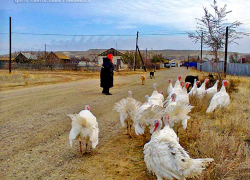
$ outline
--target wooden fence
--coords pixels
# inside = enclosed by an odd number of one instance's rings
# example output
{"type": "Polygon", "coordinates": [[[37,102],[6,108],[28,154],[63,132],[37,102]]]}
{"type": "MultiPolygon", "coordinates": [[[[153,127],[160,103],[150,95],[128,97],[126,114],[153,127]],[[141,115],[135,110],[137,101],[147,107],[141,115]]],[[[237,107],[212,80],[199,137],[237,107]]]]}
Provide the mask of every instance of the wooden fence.
{"type": "MultiPolygon", "coordinates": [[[[250,64],[231,63],[227,63],[227,68],[226,73],[231,75],[248,76],[250,77],[250,64]]],[[[219,71],[219,72],[223,72],[224,70],[224,62],[216,63],[205,62],[203,63],[197,63],[197,70],[201,71],[200,70],[207,72],[217,72],[217,68],[219,71]]]]}
{"type": "MultiPolygon", "coordinates": [[[[29,70],[73,70],[96,71],[100,71],[101,67],[99,66],[80,66],[73,64],[70,63],[66,64],[55,64],[49,65],[41,64],[21,63],[17,63],[13,62],[12,65],[12,69],[29,70]]],[[[2,63],[4,62],[0,62],[0,69],[7,69],[9,68],[9,64],[8,62],[2,63]]]]}

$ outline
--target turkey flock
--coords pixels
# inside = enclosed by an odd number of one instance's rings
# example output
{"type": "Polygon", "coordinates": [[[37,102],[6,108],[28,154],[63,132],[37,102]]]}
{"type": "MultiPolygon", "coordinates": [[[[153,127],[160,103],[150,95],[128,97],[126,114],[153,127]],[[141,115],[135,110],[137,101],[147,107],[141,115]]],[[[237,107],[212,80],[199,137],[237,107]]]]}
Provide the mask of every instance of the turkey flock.
{"type": "MultiPolygon", "coordinates": [[[[174,86],[172,85],[172,81],[170,78],[167,90],[168,97],[164,100],[163,92],[158,92],[157,87],[157,83],[153,83],[153,91],[151,96],[145,95],[145,102],[142,103],[134,99],[131,91],[128,92],[128,96],[115,104],[113,110],[119,113],[121,126],[127,126],[127,133],[132,137],[132,125],[136,135],[141,135],[144,148],[144,160],[149,171],[156,175],[158,180],[169,179],[176,179],[183,180],[198,176],[210,163],[214,161],[212,158],[205,158],[193,159],[189,156],[187,151],[180,145],[178,135],[178,130],[181,126],[186,131],[188,121],[190,118],[189,114],[194,107],[190,103],[190,97],[194,97],[201,99],[205,96],[209,96],[211,99],[209,106],[206,111],[206,113],[210,113],[214,111],[218,108],[226,108],[230,102],[230,98],[225,88],[228,82],[227,80],[223,80],[221,89],[217,93],[217,86],[219,81],[216,81],[213,87],[206,89],[205,86],[209,79],[206,79],[199,88],[197,86],[199,81],[194,80],[194,83],[189,93],[187,89],[191,83],[188,82],[184,83],[180,81],[182,76],[178,76],[174,86]],[[151,135],[151,140],[146,144],[146,128],[148,128],[151,135]],[[174,131],[173,127],[176,127],[176,132],[174,131]]],[[[68,115],[72,120],[72,128],[69,137],[71,147],[74,139],[78,139],[80,144],[80,152],[82,153],[81,143],[84,139],[87,148],[89,140],[92,144],[93,149],[98,145],[98,136],[99,130],[96,118],[90,111],[89,105],[86,108],[78,114],[72,114],[68,115]]]]}

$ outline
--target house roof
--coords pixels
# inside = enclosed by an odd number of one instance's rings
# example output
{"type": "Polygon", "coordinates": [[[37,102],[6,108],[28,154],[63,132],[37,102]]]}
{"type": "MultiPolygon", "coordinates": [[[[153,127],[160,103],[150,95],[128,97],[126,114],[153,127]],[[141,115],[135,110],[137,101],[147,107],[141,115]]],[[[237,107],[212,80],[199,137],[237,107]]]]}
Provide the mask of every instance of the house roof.
{"type": "Polygon", "coordinates": [[[70,60],[70,59],[67,55],[60,53],[53,53],[60,59],[66,59],[70,60]]]}
{"type": "Polygon", "coordinates": [[[124,53],[122,53],[113,48],[111,48],[107,50],[98,55],[99,56],[107,56],[109,54],[113,54],[113,56],[120,56],[124,53]]]}
{"type": "MultiPolygon", "coordinates": [[[[9,57],[4,57],[6,58],[0,58],[0,61],[8,61],[9,59],[9,57]]],[[[15,58],[11,58],[12,62],[15,58]]]]}
{"type": "Polygon", "coordinates": [[[34,60],[38,59],[38,56],[36,54],[26,53],[21,53],[28,59],[33,59],[34,60]]]}

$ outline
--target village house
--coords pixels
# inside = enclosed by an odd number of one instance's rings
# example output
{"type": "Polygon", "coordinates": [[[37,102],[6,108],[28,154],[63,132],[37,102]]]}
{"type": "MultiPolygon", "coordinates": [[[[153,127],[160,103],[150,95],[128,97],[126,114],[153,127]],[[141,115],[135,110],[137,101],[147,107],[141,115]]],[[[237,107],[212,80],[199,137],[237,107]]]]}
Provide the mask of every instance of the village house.
{"type": "Polygon", "coordinates": [[[24,53],[20,52],[16,57],[14,61],[14,62],[19,63],[29,63],[37,61],[38,57],[38,55],[33,53],[27,53],[29,52],[24,53]]]}
{"type": "Polygon", "coordinates": [[[118,51],[113,48],[111,48],[107,50],[98,55],[98,65],[102,65],[103,63],[103,59],[105,56],[106,58],[108,54],[113,54],[113,62],[114,66],[118,69],[124,68],[125,65],[124,64],[121,59],[122,53],[118,51]]]}
{"type": "Polygon", "coordinates": [[[28,61],[28,59],[21,53],[20,52],[16,58],[15,57],[15,62],[18,63],[27,63],[28,61]]]}
{"type": "Polygon", "coordinates": [[[51,64],[53,62],[55,64],[60,63],[58,64],[63,64],[70,63],[70,58],[66,55],[62,53],[56,53],[52,52],[47,56],[46,61],[47,59],[47,64],[51,64]]]}
{"type": "MultiPolygon", "coordinates": [[[[9,57],[0,57],[0,62],[3,63],[9,63],[9,57]]],[[[11,59],[12,63],[15,59],[13,56],[11,59]]]]}
{"type": "MultiPolygon", "coordinates": [[[[8,68],[9,64],[9,57],[0,57],[0,69],[3,69],[8,68]]],[[[14,62],[15,58],[13,58],[15,57],[11,58],[12,64],[14,62]]]]}

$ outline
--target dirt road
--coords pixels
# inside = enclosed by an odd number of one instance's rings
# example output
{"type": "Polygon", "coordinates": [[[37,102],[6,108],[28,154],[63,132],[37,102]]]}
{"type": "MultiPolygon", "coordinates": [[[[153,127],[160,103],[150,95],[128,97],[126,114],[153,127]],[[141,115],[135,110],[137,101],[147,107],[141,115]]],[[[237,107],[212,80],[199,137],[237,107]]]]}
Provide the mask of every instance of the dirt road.
{"type": "Polygon", "coordinates": [[[145,85],[141,85],[140,75],[134,75],[126,77],[115,77],[114,88],[111,89],[112,96],[106,96],[102,94],[99,85],[99,79],[94,79],[62,84],[48,85],[0,92],[1,110],[0,132],[1,138],[0,145],[1,149],[0,154],[0,171],[1,179],[108,179],[155,179],[155,177],[147,172],[143,159],[142,147],[139,146],[140,140],[138,137],[130,138],[126,135],[126,131],[120,125],[118,114],[112,110],[114,103],[127,96],[127,91],[131,90],[135,99],[144,102],[144,96],[152,94],[152,84],[156,82],[159,84],[158,89],[165,92],[168,84],[166,80],[171,77],[175,82],[177,75],[185,75],[189,72],[183,68],[172,68],[156,72],[156,79],[150,79],[148,75],[145,85]],[[96,149],[86,155],[80,156],[79,151],[79,143],[75,140],[72,148],[70,147],[68,137],[71,126],[71,120],[66,115],[68,114],[77,113],[84,108],[86,104],[90,105],[92,113],[97,117],[100,129],[99,138],[99,143],[96,149]]]}

